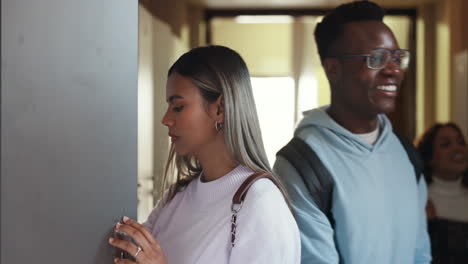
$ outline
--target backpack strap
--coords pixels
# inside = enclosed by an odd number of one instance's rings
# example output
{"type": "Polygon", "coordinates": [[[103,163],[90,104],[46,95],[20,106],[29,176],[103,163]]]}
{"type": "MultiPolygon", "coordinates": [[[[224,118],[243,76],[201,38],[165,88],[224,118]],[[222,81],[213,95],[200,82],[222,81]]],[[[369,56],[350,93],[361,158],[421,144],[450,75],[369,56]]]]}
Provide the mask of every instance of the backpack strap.
{"type": "Polygon", "coordinates": [[[247,193],[250,187],[259,179],[266,178],[270,180],[279,188],[278,183],[273,176],[265,172],[256,172],[247,178],[241,185],[238,189],[233,197],[232,201],[231,210],[232,214],[231,223],[231,244],[233,248],[235,244],[237,222],[236,224],[237,218],[237,214],[241,209],[247,193]]]}
{"type": "Polygon", "coordinates": [[[318,208],[326,215],[329,220],[331,225],[334,226],[334,221],[331,210],[332,206],[332,198],[334,186],[334,182],[333,178],[328,170],[312,148],[308,144],[298,137],[294,137],[291,141],[282,148],[276,155],[281,156],[287,160],[295,168],[305,184],[318,208]]]}
{"type": "Polygon", "coordinates": [[[394,133],[401,143],[405,150],[411,163],[412,163],[414,170],[417,183],[419,183],[419,181],[423,172],[424,166],[424,164],[422,159],[419,153],[414,146],[410,140],[394,131],[394,133]]]}

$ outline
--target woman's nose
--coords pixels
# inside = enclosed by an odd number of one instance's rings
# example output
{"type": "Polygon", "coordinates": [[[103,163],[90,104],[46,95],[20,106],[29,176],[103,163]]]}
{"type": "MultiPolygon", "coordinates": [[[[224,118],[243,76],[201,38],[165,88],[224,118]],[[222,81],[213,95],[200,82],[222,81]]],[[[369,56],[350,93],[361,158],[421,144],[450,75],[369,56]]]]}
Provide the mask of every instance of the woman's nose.
{"type": "Polygon", "coordinates": [[[164,115],[161,121],[161,123],[165,126],[169,127],[173,125],[174,123],[174,122],[169,112],[169,109],[164,115]]]}

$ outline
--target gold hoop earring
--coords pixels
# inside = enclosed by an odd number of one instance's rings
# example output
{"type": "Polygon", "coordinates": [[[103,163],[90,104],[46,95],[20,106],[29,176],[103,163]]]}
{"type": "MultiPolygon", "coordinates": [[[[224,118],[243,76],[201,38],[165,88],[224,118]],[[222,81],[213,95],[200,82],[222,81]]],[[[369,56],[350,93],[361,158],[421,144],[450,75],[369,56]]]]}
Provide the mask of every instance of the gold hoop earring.
{"type": "Polygon", "coordinates": [[[215,122],[215,127],[216,131],[219,131],[223,129],[223,123],[216,121],[215,122]]]}

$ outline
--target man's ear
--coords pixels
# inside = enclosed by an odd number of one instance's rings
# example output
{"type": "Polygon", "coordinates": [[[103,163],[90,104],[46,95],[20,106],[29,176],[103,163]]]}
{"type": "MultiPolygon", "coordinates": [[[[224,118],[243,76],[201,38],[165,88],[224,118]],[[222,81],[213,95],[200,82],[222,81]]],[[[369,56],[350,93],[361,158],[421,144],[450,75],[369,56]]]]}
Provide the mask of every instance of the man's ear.
{"type": "Polygon", "coordinates": [[[323,67],[327,77],[328,78],[330,82],[335,82],[335,80],[337,80],[341,74],[341,64],[338,58],[332,58],[328,57],[327,59],[326,57],[323,63],[323,67]]]}

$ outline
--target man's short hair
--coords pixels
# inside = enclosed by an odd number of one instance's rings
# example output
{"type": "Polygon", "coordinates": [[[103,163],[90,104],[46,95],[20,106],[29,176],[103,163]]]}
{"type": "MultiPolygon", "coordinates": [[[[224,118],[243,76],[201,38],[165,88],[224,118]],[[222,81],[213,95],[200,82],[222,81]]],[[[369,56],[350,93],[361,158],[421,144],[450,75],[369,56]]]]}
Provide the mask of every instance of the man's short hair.
{"type": "Polygon", "coordinates": [[[366,1],[357,1],[349,3],[343,4],[339,6],[326,15],[321,22],[317,24],[314,34],[318,49],[318,51],[322,64],[326,57],[331,55],[330,50],[338,39],[343,35],[345,24],[357,21],[368,21],[366,20],[382,21],[385,11],[378,5],[372,2],[366,1]]]}

